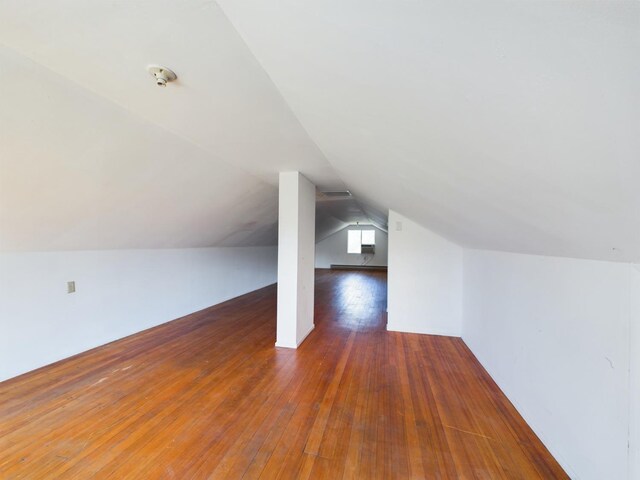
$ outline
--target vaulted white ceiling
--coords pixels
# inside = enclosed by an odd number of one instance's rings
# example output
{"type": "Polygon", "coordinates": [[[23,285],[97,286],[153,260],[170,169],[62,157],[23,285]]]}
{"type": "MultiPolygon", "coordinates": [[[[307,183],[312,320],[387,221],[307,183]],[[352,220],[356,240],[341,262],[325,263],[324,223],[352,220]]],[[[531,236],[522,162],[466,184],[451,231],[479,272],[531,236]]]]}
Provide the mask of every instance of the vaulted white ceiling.
{"type": "Polygon", "coordinates": [[[536,1],[424,1],[374,2],[367,0],[300,1],[219,0],[222,7],[336,171],[358,197],[379,207],[394,209],[453,240],[470,247],[555,255],[620,260],[640,260],[640,2],[536,1]]]}
{"type": "MultiPolygon", "coordinates": [[[[277,183],[279,170],[300,170],[323,190],[340,190],[346,187],[291,111],[277,89],[215,3],[187,1],[122,2],[100,1],[95,2],[32,0],[0,2],[0,58],[0,249],[18,250],[183,247],[275,244],[277,232],[277,183]],[[178,82],[161,90],[145,70],[148,63],[164,63],[179,72],[178,82]]],[[[361,208],[338,219],[326,210],[318,213],[329,233],[351,221],[367,219],[361,208]]]]}
{"type": "Polygon", "coordinates": [[[361,0],[293,1],[224,0],[214,1],[155,1],[5,0],[0,3],[0,185],[0,248],[7,250],[156,247],[273,244],[277,211],[277,171],[299,169],[324,190],[351,189],[355,200],[339,203],[319,202],[319,233],[326,234],[354,220],[369,218],[382,225],[389,207],[465,246],[511,251],[640,262],[640,6],[639,2],[445,1],[372,2],[361,0]],[[179,82],[164,89],[155,87],[143,67],[158,62],[177,70],[179,82]]]}

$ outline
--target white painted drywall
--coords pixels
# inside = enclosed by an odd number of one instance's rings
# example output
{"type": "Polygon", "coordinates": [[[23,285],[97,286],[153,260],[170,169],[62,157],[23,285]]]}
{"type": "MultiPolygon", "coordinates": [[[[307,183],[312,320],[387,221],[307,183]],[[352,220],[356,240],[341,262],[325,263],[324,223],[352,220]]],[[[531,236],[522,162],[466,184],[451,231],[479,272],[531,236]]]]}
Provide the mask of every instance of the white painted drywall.
{"type": "MultiPolygon", "coordinates": [[[[628,264],[472,250],[464,250],[464,308],[463,339],[556,458],[572,477],[584,480],[627,479],[627,448],[629,424],[629,353],[633,267],[628,264]]],[[[635,296],[639,292],[636,277],[635,296]]]]}
{"type": "Polygon", "coordinates": [[[386,232],[373,225],[364,225],[351,225],[323,239],[316,244],[315,263],[316,268],[330,268],[332,264],[341,265],[357,265],[380,266],[387,266],[388,260],[388,236],[386,232]],[[375,237],[376,242],[374,254],[351,254],[347,253],[347,238],[349,230],[368,230],[376,230],[375,237]]]}
{"type": "Polygon", "coordinates": [[[280,347],[297,348],[314,328],[314,300],[315,210],[316,187],[312,183],[298,172],[281,172],[279,186],[278,264],[277,321],[277,335],[276,346],[280,347]]]}
{"type": "Polygon", "coordinates": [[[462,268],[463,256],[461,247],[435,234],[394,211],[389,211],[388,292],[388,330],[454,336],[461,336],[462,308],[462,268]]]}
{"type": "Polygon", "coordinates": [[[633,480],[640,479],[640,265],[632,265],[630,272],[631,276],[629,296],[631,304],[630,329],[629,340],[631,361],[630,362],[630,417],[629,440],[629,479],[633,480]]]}
{"type": "Polygon", "coordinates": [[[86,251],[39,253],[0,253],[0,381],[142,330],[199,310],[275,282],[276,278],[277,252],[275,247],[86,251]],[[66,292],[66,281],[75,281],[77,292],[70,295],[66,292]]]}

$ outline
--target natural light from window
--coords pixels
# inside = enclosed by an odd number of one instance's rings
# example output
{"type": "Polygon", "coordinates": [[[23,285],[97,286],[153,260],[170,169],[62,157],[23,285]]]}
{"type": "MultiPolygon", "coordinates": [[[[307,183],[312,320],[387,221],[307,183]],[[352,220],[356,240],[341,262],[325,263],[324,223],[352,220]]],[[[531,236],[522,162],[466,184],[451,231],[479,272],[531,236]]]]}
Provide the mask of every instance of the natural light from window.
{"type": "Polygon", "coordinates": [[[347,252],[350,254],[362,254],[362,245],[375,245],[375,230],[348,230],[348,239],[347,252]]]}
{"type": "Polygon", "coordinates": [[[347,252],[350,254],[361,254],[361,230],[348,230],[348,245],[347,252]]]}
{"type": "Polygon", "coordinates": [[[375,245],[375,230],[362,230],[362,245],[375,245]]]}

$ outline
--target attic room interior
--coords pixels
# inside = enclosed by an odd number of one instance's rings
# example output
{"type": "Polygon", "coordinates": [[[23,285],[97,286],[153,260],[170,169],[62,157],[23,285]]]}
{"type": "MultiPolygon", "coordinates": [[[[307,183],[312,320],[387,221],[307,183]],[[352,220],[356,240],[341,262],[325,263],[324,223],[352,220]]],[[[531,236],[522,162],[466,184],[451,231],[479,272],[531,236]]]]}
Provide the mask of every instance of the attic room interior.
{"type": "Polygon", "coordinates": [[[0,479],[527,479],[636,480],[640,475],[640,4],[637,0],[407,1],[400,2],[211,0],[154,1],[4,0],[0,4],[0,479]]]}

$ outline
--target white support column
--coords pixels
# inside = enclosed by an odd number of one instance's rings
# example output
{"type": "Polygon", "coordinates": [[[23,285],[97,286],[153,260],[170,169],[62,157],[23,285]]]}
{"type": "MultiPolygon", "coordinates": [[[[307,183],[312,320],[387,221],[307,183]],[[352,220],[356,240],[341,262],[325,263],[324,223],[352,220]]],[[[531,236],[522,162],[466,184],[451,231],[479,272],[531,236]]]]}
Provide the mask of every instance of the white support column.
{"type": "Polygon", "coordinates": [[[278,274],[277,309],[277,334],[276,347],[297,348],[314,328],[314,322],[315,228],[315,186],[298,172],[281,172],[279,178],[278,274]]]}

